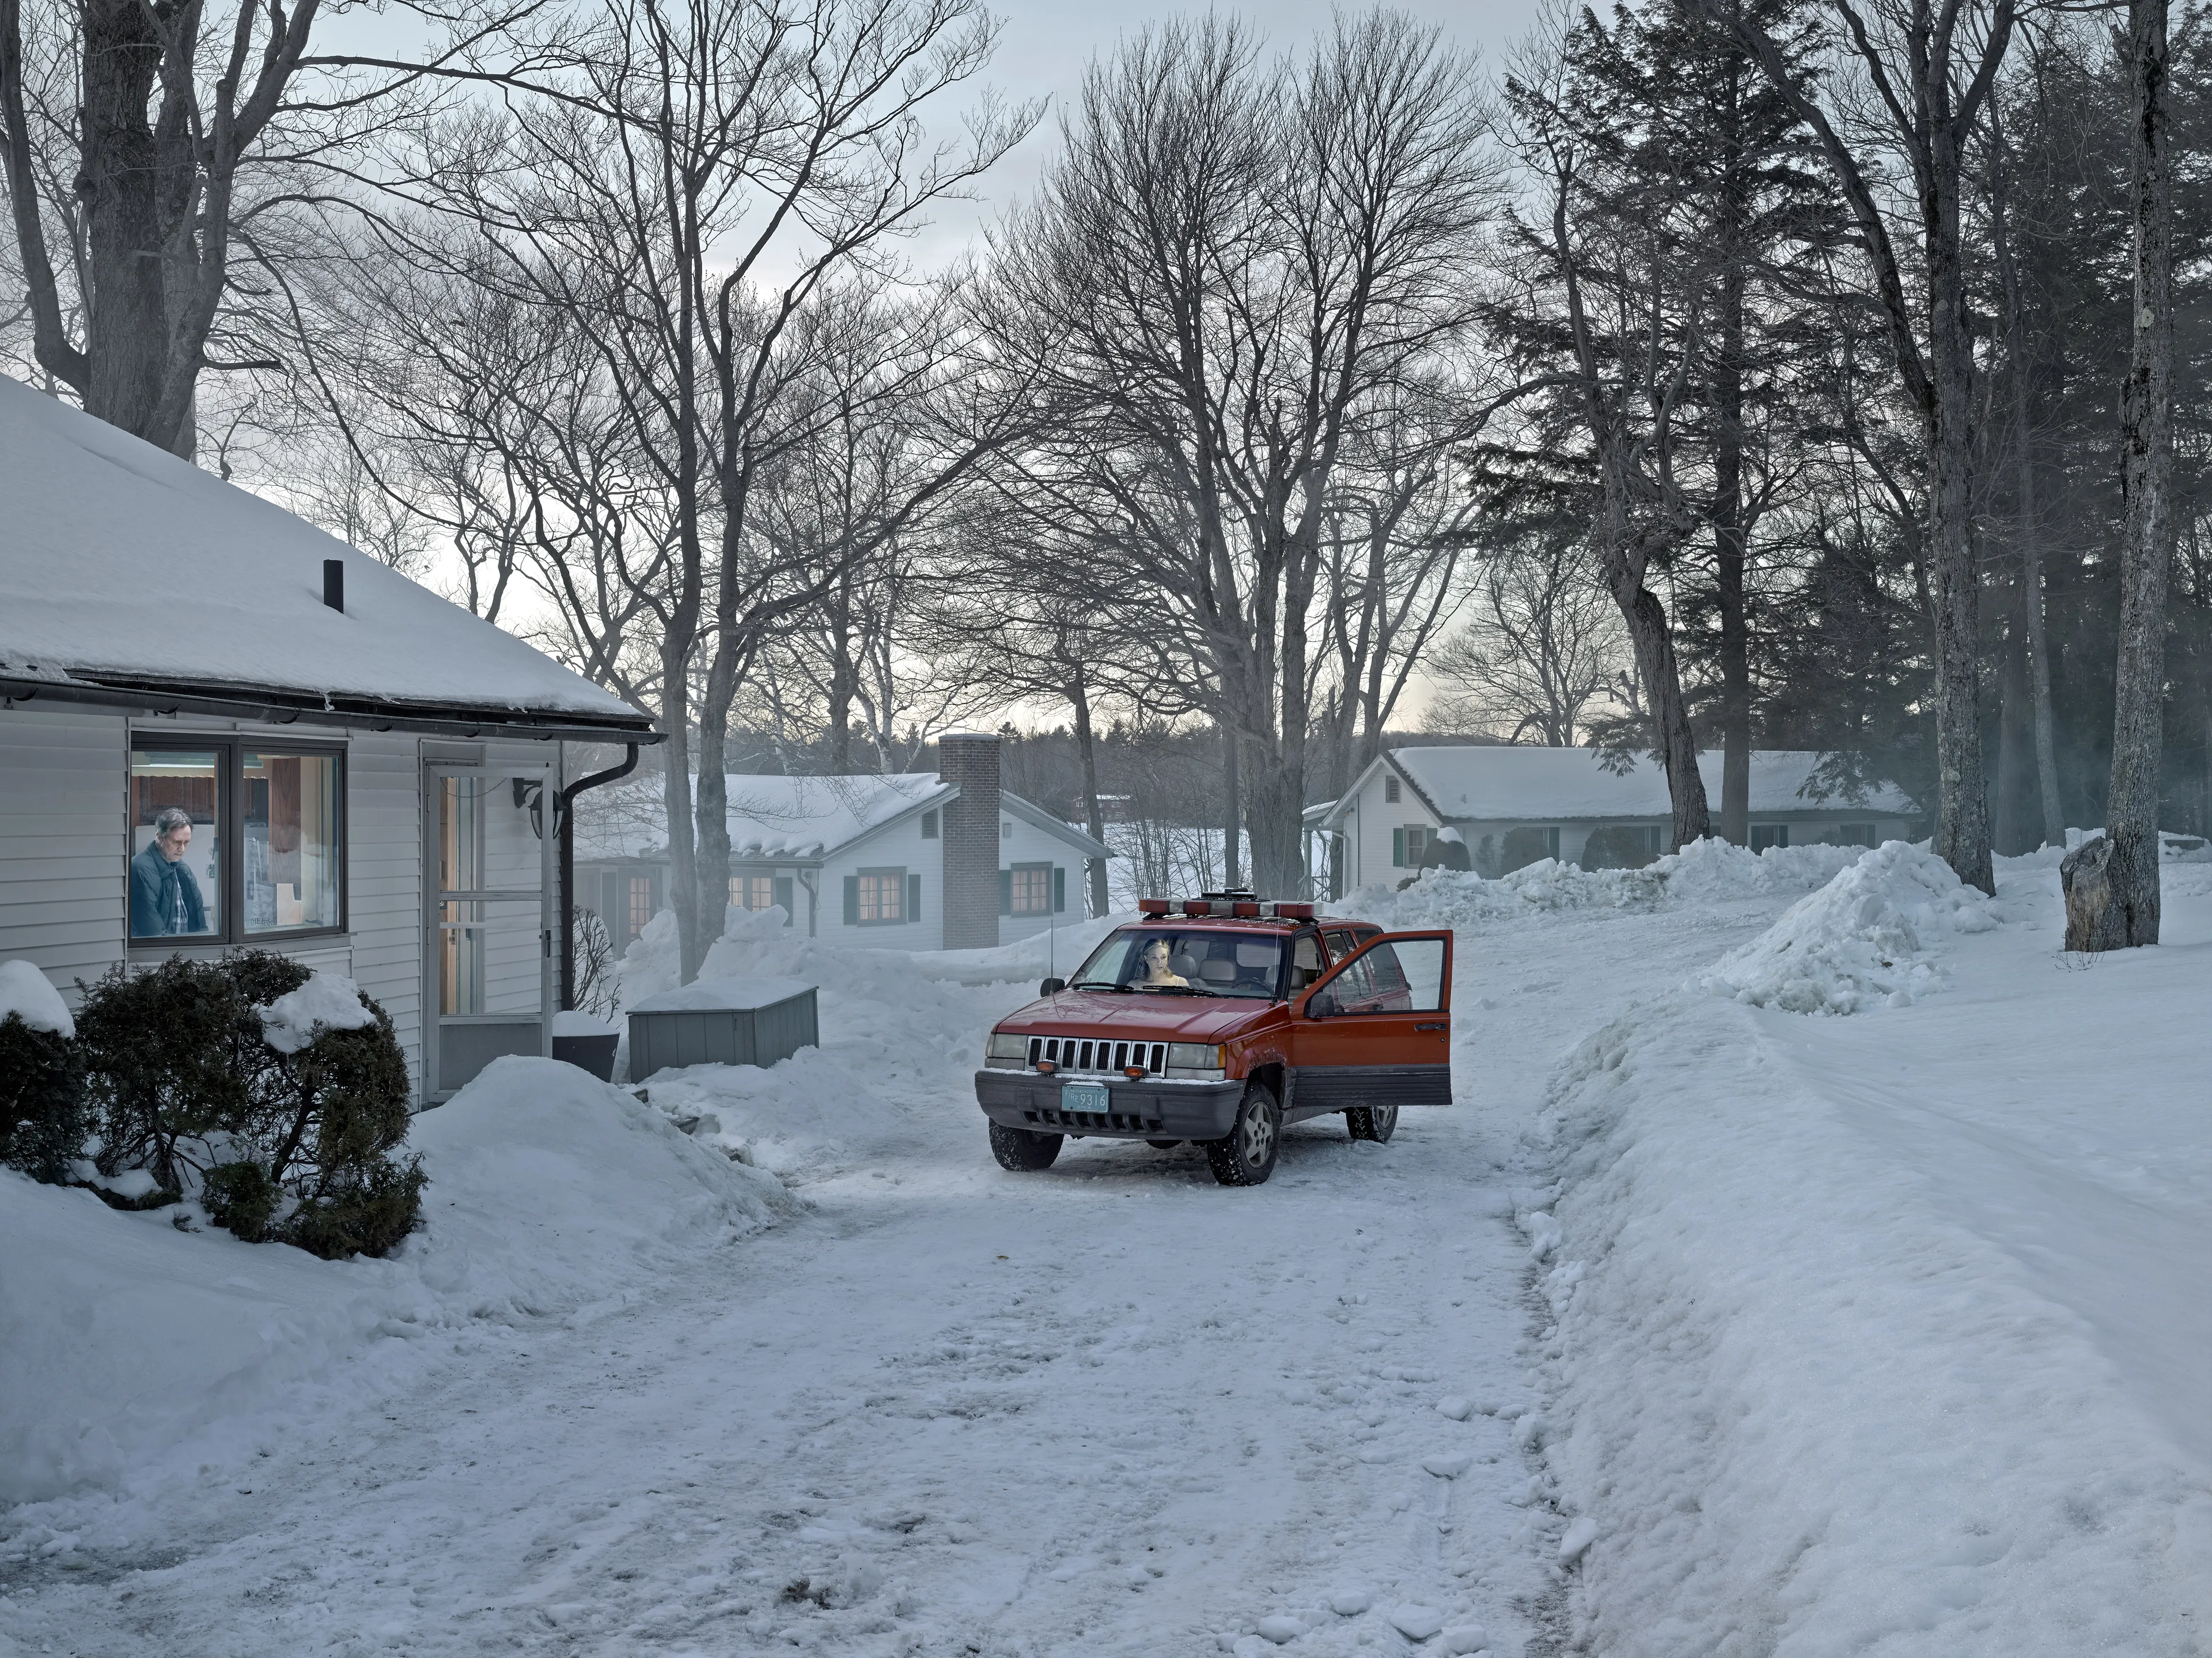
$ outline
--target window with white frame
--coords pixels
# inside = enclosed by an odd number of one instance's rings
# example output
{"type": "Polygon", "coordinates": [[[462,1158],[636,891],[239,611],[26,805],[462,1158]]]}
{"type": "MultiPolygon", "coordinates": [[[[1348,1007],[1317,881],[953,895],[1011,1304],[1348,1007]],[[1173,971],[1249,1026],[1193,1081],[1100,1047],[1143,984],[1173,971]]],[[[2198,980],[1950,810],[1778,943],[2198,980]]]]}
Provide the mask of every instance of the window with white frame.
{"type": "Polygon", "coordinates": [[[861,871],[857,877],[856,923],[862,926],[899,923],[904,920],[904,902],[907,882],[905,871],[902,869],[861,871]]]}
{"type": "Polygon", "coordinates": [[[1045,914],[1052,910],[1052,866],[1048,863],[1016,864],[1011,867],[1011,913],[1016,915],[1045,914]]]}

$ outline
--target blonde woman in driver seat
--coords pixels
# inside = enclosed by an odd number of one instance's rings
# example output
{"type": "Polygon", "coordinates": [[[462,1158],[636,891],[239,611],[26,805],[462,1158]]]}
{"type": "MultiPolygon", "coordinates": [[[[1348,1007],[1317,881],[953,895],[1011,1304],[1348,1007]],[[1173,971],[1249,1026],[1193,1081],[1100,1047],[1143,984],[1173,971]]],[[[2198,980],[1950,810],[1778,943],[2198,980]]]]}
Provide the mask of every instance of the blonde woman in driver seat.
{"type": "Polygon", "coordinates": [[[1144,970],[1143,976],[1135,981],[1140,986],[1188,987],[1188,981],[1170,970],[1171,946],[1167,939],[1156,938],[1146,944],[1140,953],[1140,961],[1144,970]]]}

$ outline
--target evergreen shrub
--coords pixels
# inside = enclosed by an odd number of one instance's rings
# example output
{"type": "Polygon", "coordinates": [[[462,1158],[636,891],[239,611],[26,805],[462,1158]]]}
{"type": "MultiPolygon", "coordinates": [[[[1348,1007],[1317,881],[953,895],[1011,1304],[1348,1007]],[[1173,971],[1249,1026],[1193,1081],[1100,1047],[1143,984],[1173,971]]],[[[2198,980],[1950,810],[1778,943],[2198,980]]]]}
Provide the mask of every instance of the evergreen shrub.
{"type": "Polygon", "coordinates": [[[374,1023],[355,1029],[323,1029],[298,1053],[284,1054],[267,1043],[258,1009],[307,983],[308,969],[274,951],[242,951],[210,963],[175,958],[134,975],[117,969],[87,989],[76,1026],[102,1145],[96,1160],[104,1175],[143,1168],[158,1185],[147,1204],[197,1196],[214,1220],[245,1240],[287,1242],[328,1258],[386,1253],[416,1224],[424,1177],[416,1159],[396,1156],[408,1127],[408,1071],[388,1014],[364,997],[374,1023]]]}
{"type": "Polygon", "coordinates": [[[0,1165],[15,1169],[43,1182],[61,1183],[70,1179],[70,1165],[80,1155],[89,1127],[83,1100],[82,1071],[75,1042],[58,1033],[29,1025],[20,1015],[12,1011],[0,1020],[0,1165]]]}

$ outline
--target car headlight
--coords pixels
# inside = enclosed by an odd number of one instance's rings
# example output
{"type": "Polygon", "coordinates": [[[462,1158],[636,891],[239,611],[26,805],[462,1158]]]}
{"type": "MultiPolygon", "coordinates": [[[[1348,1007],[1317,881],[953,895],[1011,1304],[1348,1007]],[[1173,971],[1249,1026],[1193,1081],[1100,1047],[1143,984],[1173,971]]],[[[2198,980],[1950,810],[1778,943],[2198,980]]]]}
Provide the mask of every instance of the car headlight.
{"type": "Polygon", "coordinates": [[[1220,1069],[1224,1066],[1223,1048],[1218,1045],[1170,1043],[1168,1048],[1166,1065],[1179,1069],[1220,1069]]]}
{"type": "Polygon", "coordinates": [[[988,1039],[986,1057],[992,1060],[1013,1059],[1026,1060],[1029,1049],[1030,1038],[1021,1034],[994,1031],[988,1039]]]}

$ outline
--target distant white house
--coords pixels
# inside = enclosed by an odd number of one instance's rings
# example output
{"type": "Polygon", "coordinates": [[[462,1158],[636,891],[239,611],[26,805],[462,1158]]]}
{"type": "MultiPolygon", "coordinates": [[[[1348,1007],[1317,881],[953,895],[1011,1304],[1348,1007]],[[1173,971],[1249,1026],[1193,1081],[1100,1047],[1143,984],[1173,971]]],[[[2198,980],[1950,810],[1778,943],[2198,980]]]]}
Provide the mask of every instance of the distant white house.
{"type": "Polygon", "coordinates": [[[0,958],[27,958],[66,994],[113,967],[262,947],[352,978],[391,1013],[425,1102],[446,1097],[499,1054],[550,1052],[560,932],[558,844],[550,804],[572,787],[564,744],[658,741],[645,716],[529,647],[264,500],[17,382],[0,376],[0,958]]]}
{"type": "MultiPolygon", "coordinates": [[[[1105,845],[999,786],[999,738],[955,732],[940,740],[941,773],[808,776],[733,774],[726,778],[732,856],[729,902],[752,911],[781,906],[792,924],[814,935],[875,946],[925,950],[1011,942],[1083,915],[1086,862],[1110,855],[1105,845]],[[964,856],[971,878],[959,878],[964,856]]],[[[617,951],[625,949],[666,902],[669,865],[659,784],[612,791],[579,816],[578,901],[597,906],[617,951]]]]}
{"type": "MultiPolygon", "coordinates": [[[[1593,867],[1641,865],[1663,850],[1671,811],[1664,774],[1642,758],[1623,774],[1607,770],[1595,750],[1553,747],[1466,745],[1395,748],[1377,756],[1340,799],[1309,815],[1309,828],[1330,840],[1333,890],[1340,893],[1375,882],[1395,882],[1437,860],[1437,837],[1458,837],[1474,869],[1492,876],[1547,856],[1593,867]]],[[[1753,848],[1820,842],[1869,845],[1907,835],[1917,814],[1911,800],[1887,785],[1856,800],[1832,797],[1811,786],[1821,756],[1813,751],[1759,750],[1751,756],[1750,844],[1753,848]]],[[[1720,799],[1721,755],[1710,750],[1700,756],[1700,772],[1716,810],[1720,799]]]]}

